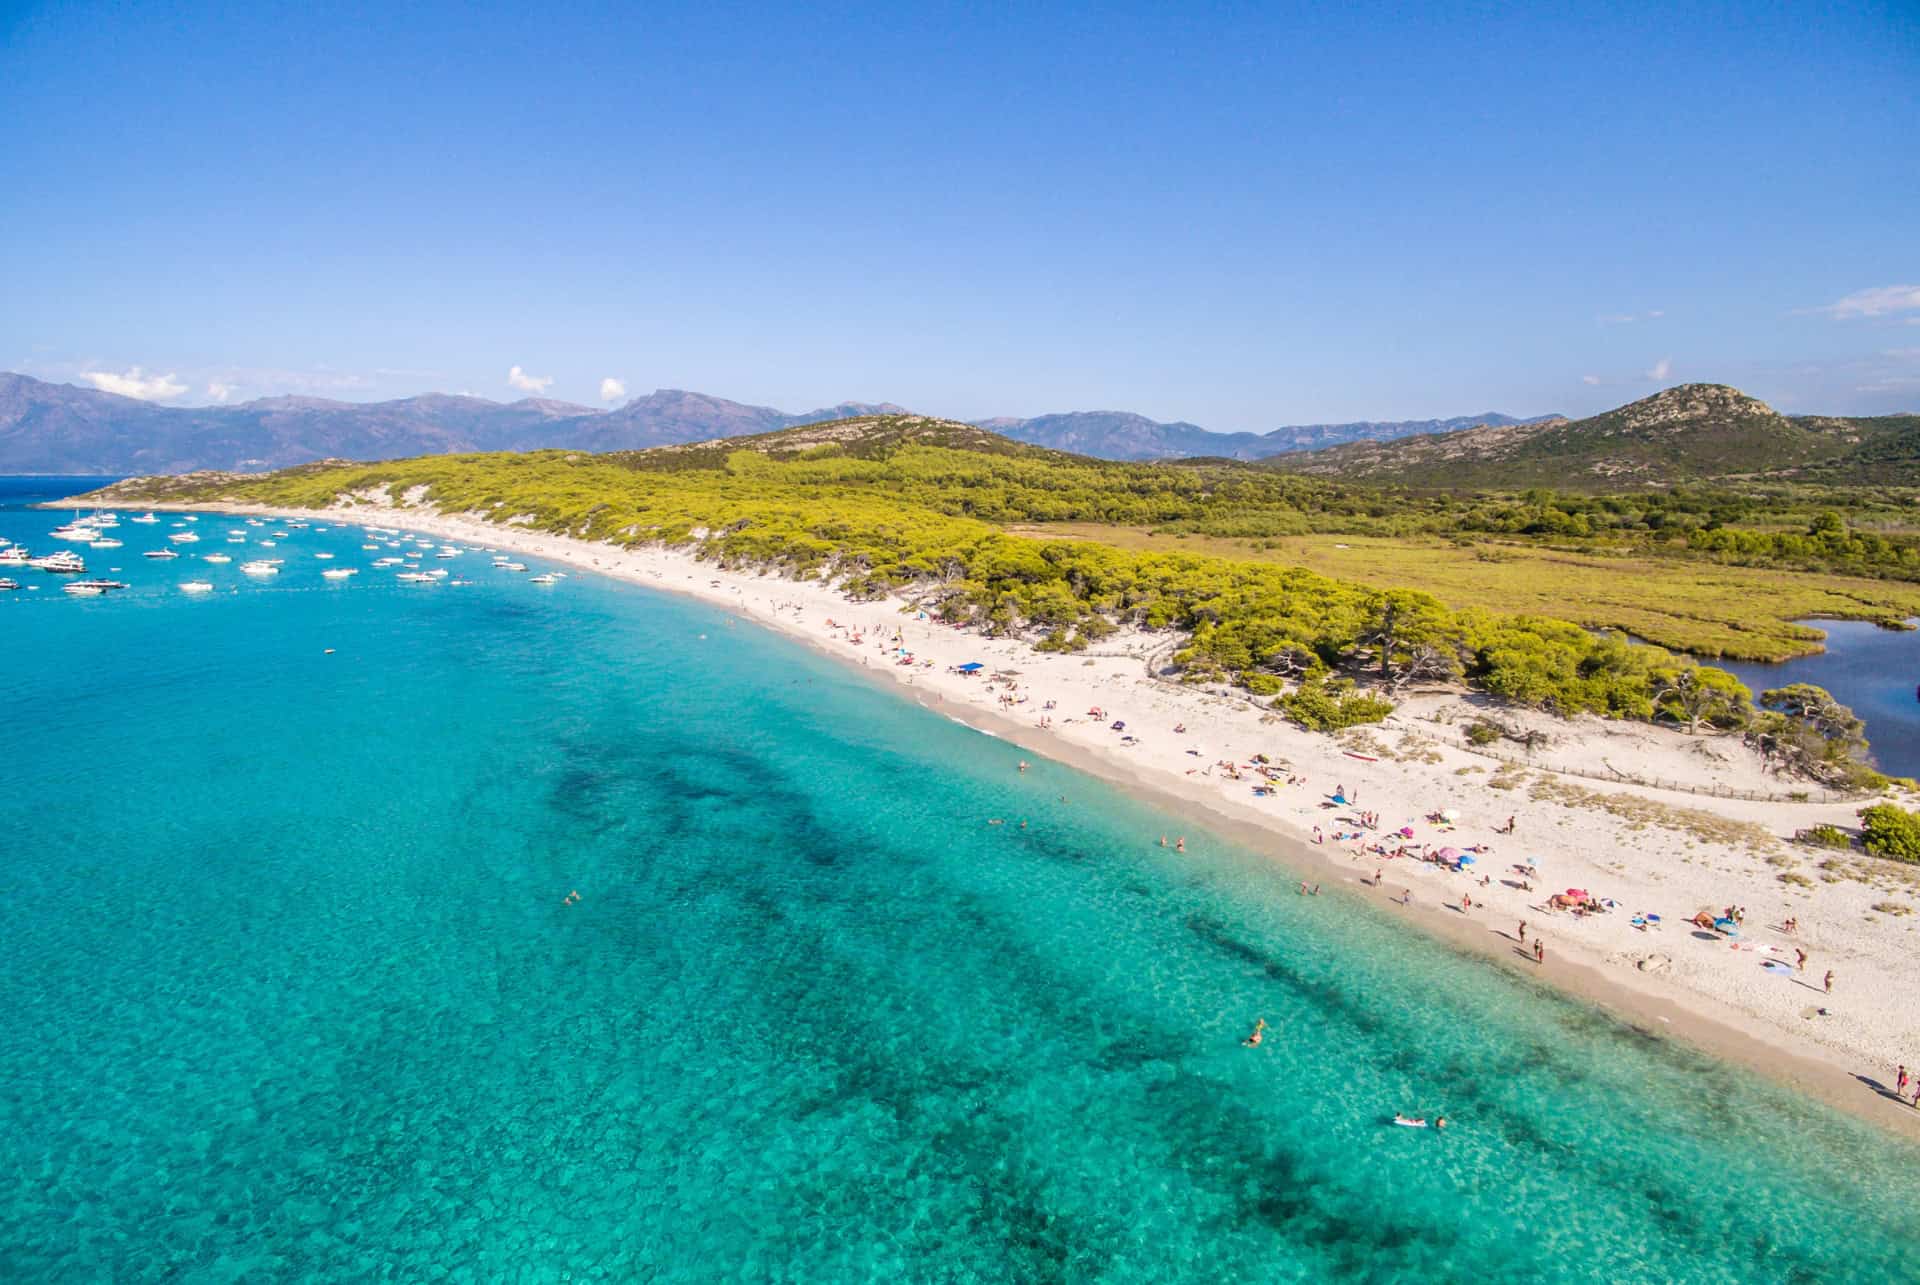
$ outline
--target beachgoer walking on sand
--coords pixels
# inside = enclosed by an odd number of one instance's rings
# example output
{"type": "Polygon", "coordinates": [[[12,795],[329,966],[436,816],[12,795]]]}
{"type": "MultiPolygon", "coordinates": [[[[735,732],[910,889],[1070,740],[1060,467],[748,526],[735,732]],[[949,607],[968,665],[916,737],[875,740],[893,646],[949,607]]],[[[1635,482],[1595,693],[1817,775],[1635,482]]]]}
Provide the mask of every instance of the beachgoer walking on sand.
{"type": "Polygon", "coordinates": [[[1376,887],[1380,886],[1384,878],[1384,869],[1379,867],[1376,871],[1376,876],[1373,882],[1376,887]]]}
{"type": "Polygon", "coordinates": [[[1826,994],[1830,995],[1832,994],[1835,975],[1834,971],[1830,969],[1826,972],[1824,979],[1824,986],[1826,994]]]}
{"type": "Polygon", "coordinates": [[[1463,894],[1461,901],[1461,908],[1463,912],[1470,911],[1472,906],[1470,894],[1463,894]]]}
{"type": "Polygon", "coordinates": [[[1804,971],[1808,960],[1808,953],[1803,949],[1796,948],[1795,952],[1797,957],[1797,961],[1796,966],[1799,970],[1804,971]]]}
{"type": "Polygon", "coordinates": [[[1241,1043],[1246,1047],[1259,1047],[1263,1041],[1266,1025],[1264,1018],[1260,1018],[1251,1032],[1241,1043]]]}
{"type": "Polygon", "coordinates": [[[1896,1092],[1900,1095],[1905,1095],[1909,1082],[1909,1074],[1904,1065],[1899,1065],[1898,1070],[1896,1092]]]}
{"type": "Polygon", "coordinates": [[[1537,964],[1544,964],[1544,943],[1542,939],[1536,937],[1534,945],[1534,950],[1535,960],[1537,964]]]}
{"type": "Polygon", "coordinates": [[[1920,1109],[1920,1077],[1917,1077],[1913,1089],[1913,1104],[1916,1109],[1920,1109]]]}
{"type": "Polygon", "coordinates": [[[1519,940],[1524,947],[1526,941],[1527,925],[1526,921],[1520,921],[1518,926],[1519,940]]]}
{"type": "Polygon", "coordinates": [[[1411,901],[1411,892],[1410,888],[1404,888],[1400,901],[1402,905],[1410,905],[1411,901]]]}

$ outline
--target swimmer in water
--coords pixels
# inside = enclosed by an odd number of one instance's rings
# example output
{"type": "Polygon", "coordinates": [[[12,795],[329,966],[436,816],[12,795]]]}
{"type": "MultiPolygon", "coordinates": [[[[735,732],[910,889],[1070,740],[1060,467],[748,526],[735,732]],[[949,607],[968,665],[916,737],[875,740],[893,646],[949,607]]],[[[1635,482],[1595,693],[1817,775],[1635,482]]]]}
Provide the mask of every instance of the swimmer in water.
{"type": "Polygon", "coordinates": [[[1266,1025],[1264,1018],[1260,1018],[1251,1032],[1241,1043],[1246,1047],[1259,1047],[1263,1042],[1266,1025]]]}

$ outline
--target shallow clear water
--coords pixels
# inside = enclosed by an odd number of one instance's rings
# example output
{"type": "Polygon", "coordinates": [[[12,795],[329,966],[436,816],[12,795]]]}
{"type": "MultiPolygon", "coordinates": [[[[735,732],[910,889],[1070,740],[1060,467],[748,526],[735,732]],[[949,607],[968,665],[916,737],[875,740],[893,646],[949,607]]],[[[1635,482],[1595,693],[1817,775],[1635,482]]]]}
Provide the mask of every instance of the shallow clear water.
{"type": "Polygon", "coordinates": [[[1719,661],[1708,662],[1734,672],[1758,695],[1764,689],[1804,682],[1823,687],[1865,720],[1874,758],[1883,771],[1900,776],[1920,776],[1920,633],[1882,629],[1869,621],[1806,621],[1826,633],[1825,653],[1779,664],[1719,661]]]}
{"type": "MultiPolygon", "coordinates": [[[[329,586],[312,551],[364,565],[358,531],[292,532],[277,581],[132,557],[171,529],[121,525],[124,595],[77,601],[50,589],[0,597],[0,1278],[11,1280],[657,1279],[934,1280],[1890,1280],[1910,1274],[1920,1223],[1904,1184],[1917,1153],[1856,1123],[1412,935],[1356,898],[1299,898],[1283,869],[1191,829],[1184,857],[1156,846],[1178,823],[1056,764],[1017,774],[1011,749],[878,690],[859,676],[707,608],[578,575],[544,591],[470,553],[449,565],[475,584],[412,589],[375,572],[329,586]],[[1396,1108],[1449,1114],[1446,1134],[1390,1127],[1396,1108]],[[1273,1024],[1263,1049],[1237,1043],[1256,1015],[1273,1024]],[[207,600],[176,591],[191,574],[221,585],[207,600]]],[[[44,543],[49,514],[0,510],[0,535],[44,543]]],[[[204,552],[230,520],[200,521],[204,552]]]]}

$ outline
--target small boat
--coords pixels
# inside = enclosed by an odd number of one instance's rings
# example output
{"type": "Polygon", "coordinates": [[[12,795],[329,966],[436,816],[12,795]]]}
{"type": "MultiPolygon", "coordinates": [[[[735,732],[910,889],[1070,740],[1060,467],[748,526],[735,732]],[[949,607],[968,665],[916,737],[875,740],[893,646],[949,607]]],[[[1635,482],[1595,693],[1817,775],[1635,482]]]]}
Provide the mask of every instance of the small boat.
{"type": "Polygon", "coordinates": [[[6,592],[17,591],[20,587],[18,582],[8,578],[0,577],[0,592],[6,592]]]}
{"type": "Polygon", "coordinates": [[[357,568],[329,568],[322,571],[323,578],[337,580],[344,579],[357,574],[357,568]]]}
{"type": "Polygon", "coordinates": [[[362,545],[362,549],[368,551],[377,551],[380,546],[376,543],[369,542],[362,545]]]}
{"type": "Polygon", "coordinates": [[[0,550],[0,564],[19,565],[27,564],[31,558],[29,552],[24,546],[15,545],[0,550]]]}
{"type": "Polygon", "coordinates": [[[145,551],[143,556],[149,559],[174,559],[180,557],[179,553],[171,549],[158,549],[145,551]]]}
{"type": "Polygon", "coordinates": [[[101,537],[96,527],[76,522],[60,526],[49,533],[51,538],[86,543],[91,543],[101,537]]]}
{"type": "Polygon", "coordinates": [[[183,531],[170,534],[168,538],[171,542],[184,544],[198,542],[200,537],[195,533],[188,531],[183,531]]]}
{"type": "Polygon", "coordinates": [[[253,560],[242,564],[240,569],[244,574],[260,576],[276,575],[279,571],[279,564],[277,560],[253,560]]]}
{"type": "Polygon", "coordinates": [[[198,519],[196,515],[183,515],[182,521],[189,523],[197,523],[198,519]]]}
{"type": "Polygon", "coordinates": [[[201,581],[187,581],[180,585],[181,591],[192,594],[211,592],[214,587],[211,582],[201,581]]]}
{"type": "Polygon", "coordinates": [[[521,573],[528,570],[527,566],[523,563],[515,562],[505,562],[507,563],[496,564],[502,569],[510,572],[521,573]]]}
{"type": "Polygon", "coordinates": [[[231,556],[223,553],[215,553],[207,555],[203,555],[203,560],[211,564],[226,564],[232,561],[231,556]]]}
{"type": "Polygon", "coordinates": [[[44,571],[57,574],[75,574],[84,573],[86,569],[82,558],[70,551],[63,550],[55,553],[30,560],[29,565],[44,571]]]}
{"type": "Polygon", "coordinates": [[[265,548],[272,548],[276,547],[276,541],[272,540],[262,540],[257,542],[260,547],[265,548]]]}
{"type": "Polygon", "coordinates": [[[157,524],[159,521],[158,517],[152,512],[148,512],[130,519],[134,523],[148,525],[157,524]]]}
{"type": "Polygon", "coordinates": [[[115,549],[124,547],[121,540],[103,537],[93,541],[93,548],[98,549],[115,549]]]}
{"type": "Polygon", "coordinates": [[[549,585],[558,583],[558,577],[551,574],[541,574],[531,578],[528,583],[540,585],[549,585]]]}
{"type": "Polygon", "coordinates": [[[78,596],[100,596],[112,590],[123,589],[127,587],[126,583],[101,579],[92,579],[70,582],[62,586],[65,592],[78,596]]]}
{"type": "Polygon", "coordinates": [[[335,555],[329,552],[316,552],[314,556],[319,560],[332,560],[335,555]]]}
{"type": "Polygon", "coordinates": [[[417,572],[399,572],[396,577],[400,582],[409,583],[419,583],[430,584],[435,582],[435,578],[428,574],[417,572]]]}

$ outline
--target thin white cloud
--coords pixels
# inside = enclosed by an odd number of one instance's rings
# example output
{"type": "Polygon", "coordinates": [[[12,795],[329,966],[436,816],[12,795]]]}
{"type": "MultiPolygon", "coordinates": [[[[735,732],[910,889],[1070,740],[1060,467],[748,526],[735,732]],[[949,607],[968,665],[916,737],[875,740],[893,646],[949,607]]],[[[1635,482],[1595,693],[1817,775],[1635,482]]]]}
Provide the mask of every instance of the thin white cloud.
{"type": "Polygon", "coordinates": [[[1590,374],[1586,374],[1581,377],[1582,383],[1588,386],[1599,386],[1602,381],[1598,375],[1590,374]]]}
{"type": "Polygon", "coordinates": [[[1830,304],[1809,310],[1839,320],[1883,317],[1901,313],[1920,312],[1920,285],[1890,285],[1856,291],[1830,304]]]}
{"type": "Polygon", "coordinates": [[[230,383],[217,379],[209,382],[206,388],[206,394],[213,402],[225,402],[230,398],[234,390],[234,386],[230,383]]]}
{"type": "Polygon", "coordinates": [[[1662,357],[1646,373],[1647,378],[1656,382],[1664,382],[1669,378],[1672,368],[1672,358],[1662,357]]]}
{"type": "Polygon", "coordinates": [[[140,366],[135,366],[123,373],[96,371],[83,372],[83,376],[99,390],[146,401],[165,401],[179,396],[187,392],[187,385],[178,380],[174,373],[151,376],[144,375],[140,366]]]}
{"type": "Polygon", "coordinates": [[[1662,319],[1665,315],[1664,309],[1654,309],[1639,313],[1621,313],[1600,315],[1596,320],[1603,325],[1620,325],[1662,319]]]}
{"type": "Polygon", "coordinates": [[[607,402],[619,401],[627,396],[627,389],[623,379],[608,377],[602,380],[600,384],[600,399],[607,402]]]}
{"type": "Polygon", "coordinates": [[[550,377],[539,377],[528,374],[518,365],[513,365],[510,370],[507,382],[514,388],[521,391],[536,394],[543,392],[555,381],[550,377]]]}

